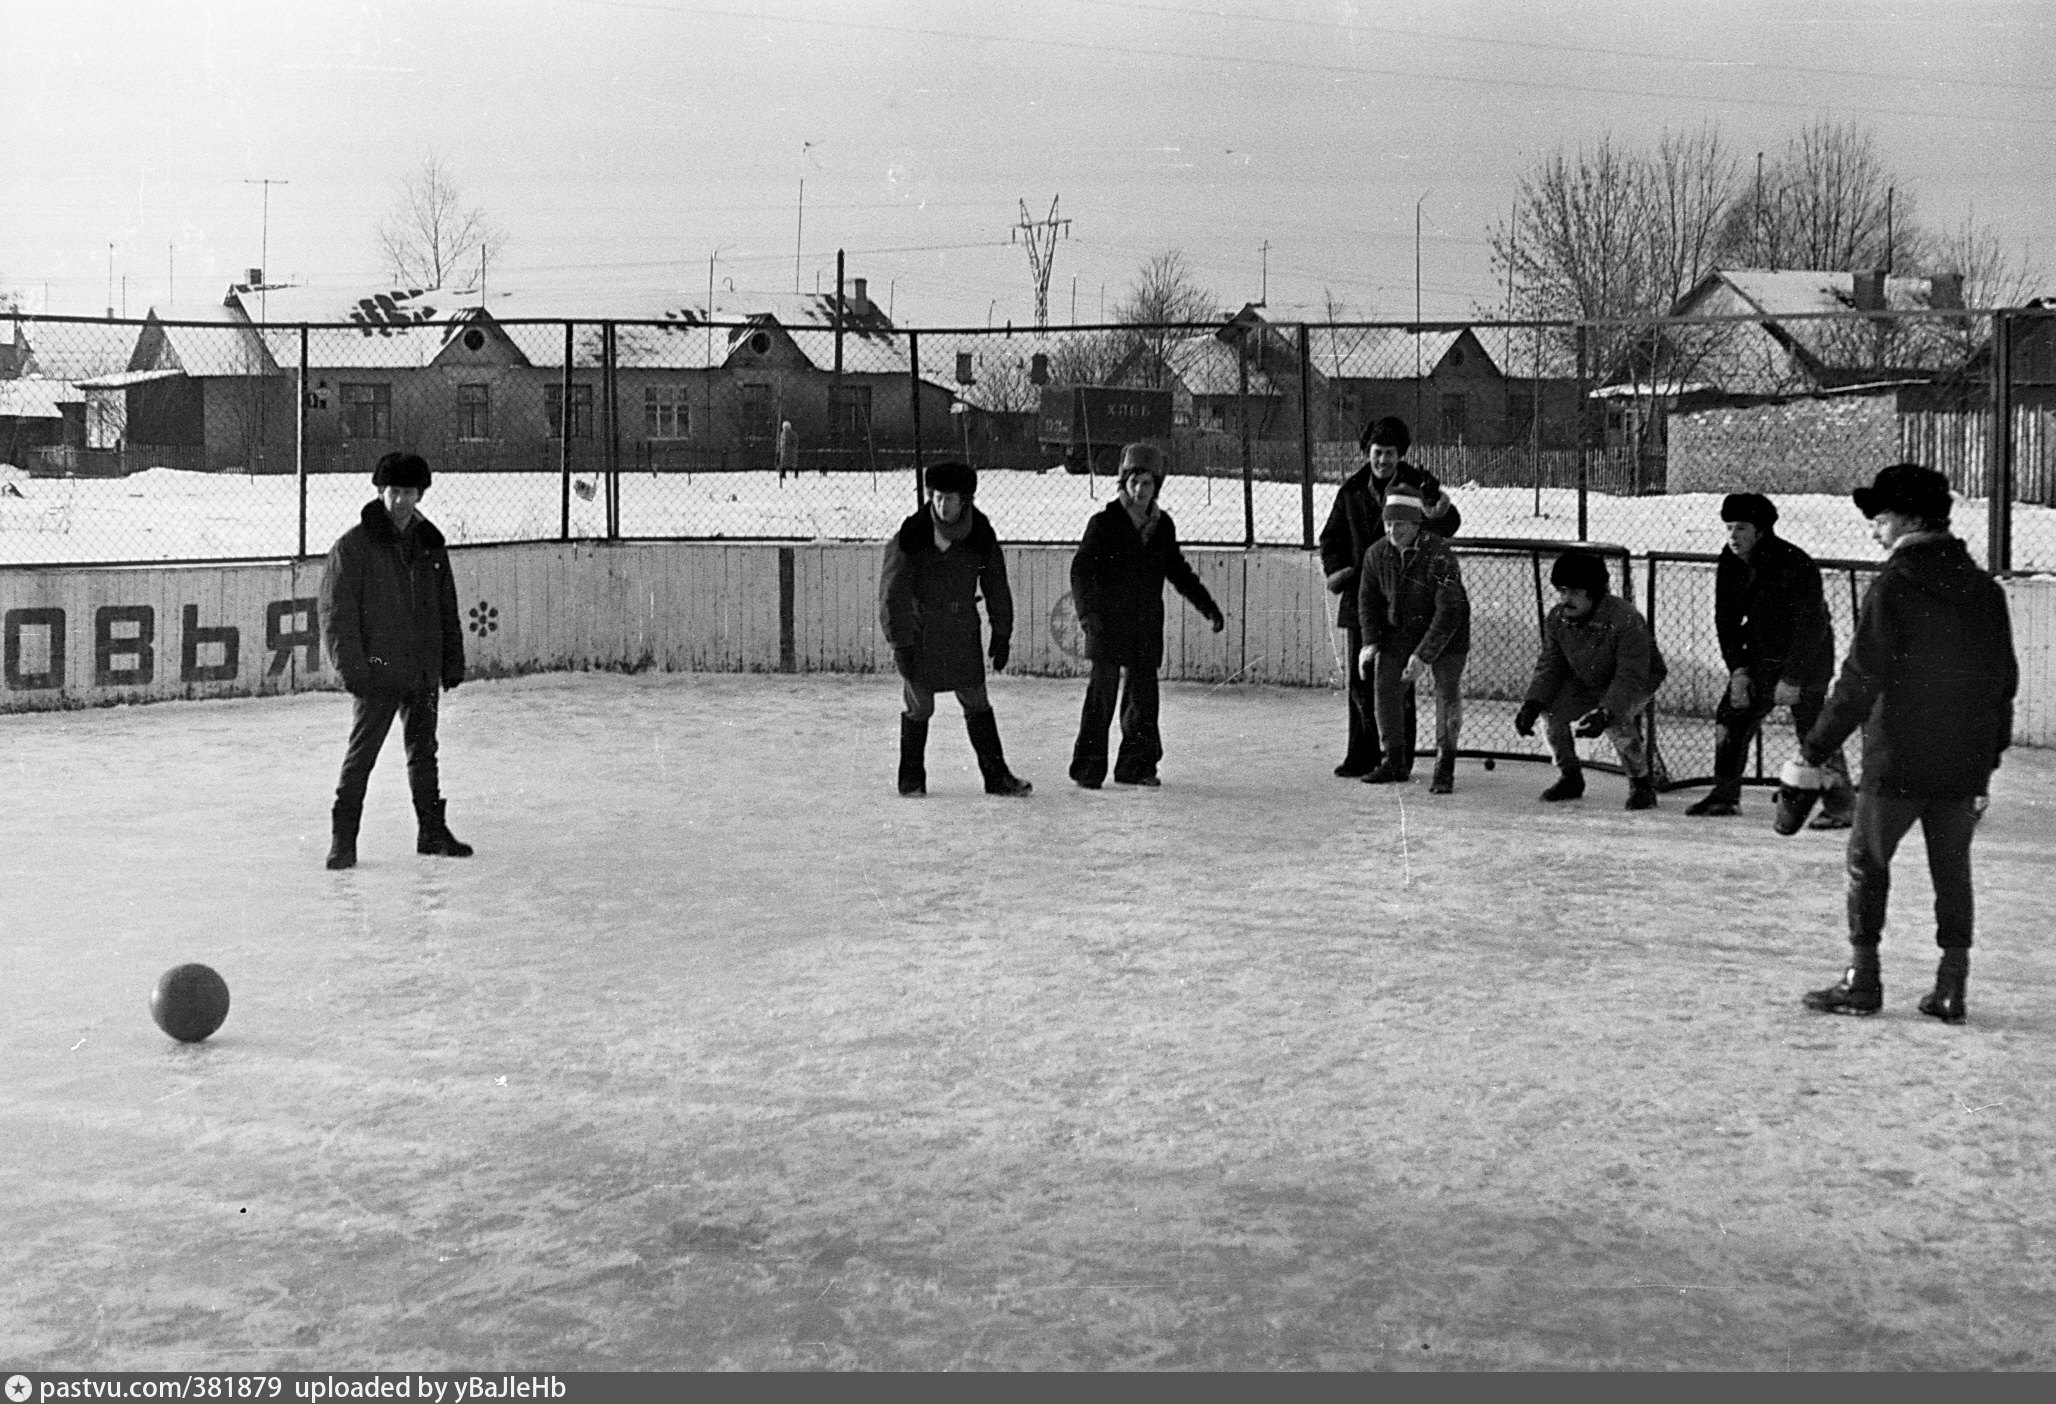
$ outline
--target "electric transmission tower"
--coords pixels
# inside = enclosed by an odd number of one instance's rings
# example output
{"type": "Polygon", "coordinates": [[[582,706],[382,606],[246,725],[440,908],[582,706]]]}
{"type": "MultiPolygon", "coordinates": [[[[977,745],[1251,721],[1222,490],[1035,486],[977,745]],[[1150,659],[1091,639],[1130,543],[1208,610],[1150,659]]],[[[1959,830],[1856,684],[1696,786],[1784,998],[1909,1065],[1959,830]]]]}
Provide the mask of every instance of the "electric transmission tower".
{"type": "Polygon", "coordinates": [[[1060,231],[1067,237],[1070,219],[1057,217],[1059,197],[1053,197],[1048,217],[1040,221],[1033,221],[1024,200],[1020,200],[1020,221],[1014,230],[1010,231],[1010,241],[1017,237],[1026,246],[1035,286],[1035,317],[1037,330],[1046,330],[1048,325],[1048,291],[1053,265],[1054,246],[1060,231]]]}

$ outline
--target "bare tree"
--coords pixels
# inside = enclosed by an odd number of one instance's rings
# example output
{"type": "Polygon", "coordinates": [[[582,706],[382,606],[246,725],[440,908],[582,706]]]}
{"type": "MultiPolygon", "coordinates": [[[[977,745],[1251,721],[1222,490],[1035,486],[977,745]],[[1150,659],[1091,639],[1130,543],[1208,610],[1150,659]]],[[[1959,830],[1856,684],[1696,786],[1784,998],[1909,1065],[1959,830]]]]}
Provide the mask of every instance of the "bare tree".
{"type": "Polygon", "coordinates": [[[1168,364],[1165,356],[1171,343],[1193,333],[1178,328],[1183,325],[1217,322],[1221,318],[1217,296],[1196,281],[1181,250],[1173,248],[1153,256],[1139,270],[1125,298],[1115,306],[1115,320],[1136,326],[1138,331],[1121,339],[1123,348],[1145,347],[1149,354],[1139,369],[1141,384],[1159,386],[1168,364]]]}
{"type": "Polygon", "coordinates": [[[2049,277],[2029,246],[2008,247],[2002,238],[1988,226],[1979,224],[1973,215],[1967,215],[1956,228],[1944,234],[1923,234],[1914,255],[1914,266],[1925,274],[1962,274],[1965,305],[1975,308],[2016,307],[2045,291],[2049,277]]]}
{"type": "Polygon", "coordinates": [[[1911,192],[1897,188],[1878,154],[1870,129],[1821,117],[1791,139],[1777,158],[1764,166],[1760,180],[1748,181],[1730,211],[1720,242],[1720,260],[1729,266],[1830,271],[1872,270],[1893,267],[1895,256],[1916,246],[1911,192]]]}
{"type": "Polygon", "coordinates": [[[476,287],[505,242],[505,236],[479,207],[466,205],[459,187],[446,162],[432,149],[425,153],[417,170],[404,179],[394,205],[377,230],[381,253],[395,285],[427,288],[476,287]]]}

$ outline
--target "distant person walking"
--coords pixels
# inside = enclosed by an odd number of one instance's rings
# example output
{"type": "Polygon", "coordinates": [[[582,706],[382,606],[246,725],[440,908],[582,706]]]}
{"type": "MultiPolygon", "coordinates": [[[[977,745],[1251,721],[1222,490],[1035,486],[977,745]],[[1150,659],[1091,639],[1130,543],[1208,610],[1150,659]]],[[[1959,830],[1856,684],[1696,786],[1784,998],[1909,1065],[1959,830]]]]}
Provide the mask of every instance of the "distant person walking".
{"type": "Polygon", "coordinates": [[[799,451],[796,431],[790,420],[782,421],[776,437],[775,456],[779,481],[783,482],[788,475],[797,478],[799,469],[799,451]]]}
{"type": "Polygon", "coordinates": [[[1164,452],[1153,445],[1137,443],[1125,447],[1118,469],[1118,497],[1090,519],[1070,569],[1072,597],[1084,633],[1091,670],[1069,775],[1081,788],[1100,789],[1108,771],[1108,736],[1118,700],[1123,739],[1112,772],[1116,784],[1157,787],[1163,751],[1159,726],[1160,699],[1157,672],[1163,656],[1164,588],[1167,581],[1220,633],[1225,616],[1181,552],[1173,522],[1157,501],[1166,471],[1164,452]]]}
{"type": "Polygon", "coordinates": [[[1424,529],[1445,538],[1454,536],[1461,525],[1461,513],[1442,490],[1438,478],[1403,460],[1412,442],[1407,424],[1395,415],[1369,421],[1359,439],[1365,463],[1341,484],[1318,540],[1328,590],[1338,596],[1336,625],[1345,631],[1345,689],[1348,713],[1347,747],[1343,761],[1334,768],[1336,776],[1363,779],[1375,769],[1396,738],[1412,750],[1414,719],[1412,693],[1403,701],[1404,738],[1381,737],[1374,696],[1374,680],[1356,665],[1364,644],[1359,624],[1358,591],[1366,551],[1385,534],[1383,511],[1386,495],[1394,484],[1409,484],[1422,495],[1424,529]]]}
{"type": "Polygon", "coordinates": [[[417,854],[468,858],[475,851],[449,832],[439,783],[438,738],[439,690],[453,690],[465,677],[463,634],[444,535],[417,510],[432,477],[426,461],[415,453],[395,452],[380,458],[372,479],[380,495],[364,505],[358,525],[341,535],[328,555],[320,589],[320,616],[332,659],[353,701],[352,724],[332,813],[332,844],[325,865],[335,871],[354,867],[362,809],[370,774],[395,717],[401,718],[409,786],[417,819],[417,854]]]}
{"type": "MultiPolygon", "coordinates": [[[[1777,506],[1766,496],[1747,492],[1727,495],[1720,514],[1729,538],[1716,566],[1715,615],[1717,637],[1730,678],[1715,711],[1714,786],[1685,812],[1696,817],[1738,814],[1746,752],[1769,714],[1776,706],[1789,706],[1797,736],[1802,740],[1820,716],[1833,675],[1834,634],[1823,593],[1819,568],[1808,553],[1776,534],[1777,506]]],[[[1848,829],[1856,800],[1845,760],[1839,750],[1826,763],[1832,780],[1811,829],[1848,829]]]]}
{"type": "Polygon", "coordinates": [[[2006,595],[1950,531],[1952,499],[1945,476],[1918,464],[1889,465],[1852,497],[1888,558],[1865,594],[1849,652],[1823,711],[1781,780],[1796,791],[1824,788],[1826,764],[1848,735],[1862,728],[1862,770],[1847,851],[1847,918],[1852,961],[1838,984],[1804,995],[1805,1006],[1820,1012],[1866,1016],[1882,1008],[1881,948],[1895,847],[1916,821],[1921,824],[1934,896],[1935,938],[1941,953],[1934,989],[1919,1002],[1919,1012],[1952,1024],[1964,1020],[1974,917],[1970,846],[1988,799],[1990,778],[2011,741],[2018,668],[2006,595]]]}
{"type": "Polygon", "coordinates": [[[978,603],[982,596],[992,631],[988,655],[994,672],[1003,671],[1009,659],[1014,609],[1003,554],[989,519],[973,505],[978,475],[967,463],[946,462],[929,465],[924,474],[928,501],[905,520],[886,547],[879,587],[879,623],[903,683],[898,790],[903,797],[926,794],[925,747],[937,691],[956,693],[988,795],[1027,796],[1033,786],[1009,771],[985,682],[978,603]]]}

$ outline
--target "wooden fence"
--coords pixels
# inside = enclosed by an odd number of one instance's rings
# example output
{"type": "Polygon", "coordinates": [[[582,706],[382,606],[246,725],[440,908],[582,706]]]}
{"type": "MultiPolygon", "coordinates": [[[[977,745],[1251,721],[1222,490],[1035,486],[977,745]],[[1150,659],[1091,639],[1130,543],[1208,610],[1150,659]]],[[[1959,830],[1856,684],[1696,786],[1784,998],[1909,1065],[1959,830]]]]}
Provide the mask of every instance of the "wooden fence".
{"type": "MultiPolygon", "coordinates": [[[[1991,447],[1991,414],[1970,412],[1909,412],[1899,416],[1899,452],[1902,460],[1921,463],[1943,472],[1957,491],[1968,498],[1987,498],[1991,447]]],[[[2041,407],[2016,406],[2013,417],[2014,469],[2013,500],[2038,505],[2056,505],[2056,411],[2041,407]]]]}

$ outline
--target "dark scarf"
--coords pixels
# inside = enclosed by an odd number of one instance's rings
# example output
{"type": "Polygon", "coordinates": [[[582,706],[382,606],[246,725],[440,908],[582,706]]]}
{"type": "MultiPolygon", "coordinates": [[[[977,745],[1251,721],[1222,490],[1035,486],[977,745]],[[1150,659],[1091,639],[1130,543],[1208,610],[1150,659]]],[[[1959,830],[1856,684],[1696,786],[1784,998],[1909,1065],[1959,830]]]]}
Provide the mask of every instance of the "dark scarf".
{"type": "Polygon", "coordinates": [[[972,506],[967,502],[955,523],[944,523],[935,513],[931,503],[928,513],[938,551],[946,552],[952,546],[964,540],[971,532],[975,520],[972,506]]]}

